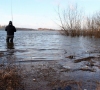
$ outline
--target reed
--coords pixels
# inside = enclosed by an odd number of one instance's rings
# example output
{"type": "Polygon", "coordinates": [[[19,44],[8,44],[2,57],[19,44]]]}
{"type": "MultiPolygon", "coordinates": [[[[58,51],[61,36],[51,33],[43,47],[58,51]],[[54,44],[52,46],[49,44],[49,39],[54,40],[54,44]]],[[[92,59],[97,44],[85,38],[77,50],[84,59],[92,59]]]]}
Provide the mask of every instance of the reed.
{"type": "Polygon", "coordinates": [[[91,37],[100,38],[100,30],[69,30],[71,31],[67,30],[63,30],[63,34],[67,36],[73,36],[71,37],[80,36],[87,36],[91,37]]]}
{"type": "Polygon", "coordinates": [[[67,8],[63,10],[61,9],[62,10],[61,12],[59,7],[58,6],[57,16],[58,14],[58,19],[60,23],[61,24],[58,24],[60,28],[64,31],[65,35],[66,35],[70,36],[69,35],[73,37],[76,36],[88,36],[93,37],[100,38],[100,33],[99,35],[100,31],[100,11],[97,12],[93,14],[90,15],[92,16],[85,16],[82,11],[84,10],[80,10],[77,5],[77,3],[74,7],[74,10],[70,9],[70,7],[67,7],[67,8]]]}

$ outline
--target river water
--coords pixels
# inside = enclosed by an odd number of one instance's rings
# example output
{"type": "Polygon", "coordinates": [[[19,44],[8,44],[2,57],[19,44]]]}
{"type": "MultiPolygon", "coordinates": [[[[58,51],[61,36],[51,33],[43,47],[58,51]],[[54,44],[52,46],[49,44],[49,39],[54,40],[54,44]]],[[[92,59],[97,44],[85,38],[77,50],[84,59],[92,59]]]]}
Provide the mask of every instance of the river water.
{"type": "Polygon", "coordinates": [[[11,54],[16,56],[16,59],[22,58],[19,60],[63,60],[67,57],[74,54],[75,58],[88,57],[89,55],[94,56],[98,56],[100,51],[100,40],[96,38],[82,37],[73,37],[61,35],[58,31],[17,31],[15,34],[14,42],[13,45],[8,45],[6,42],[6,32],[4,31],[0,31],[0,52],[9,51],[8,52],[4,54],[12,55],[11,54]],[[10,51],[8,50],[12,49],[12,51],[10,51]]]}

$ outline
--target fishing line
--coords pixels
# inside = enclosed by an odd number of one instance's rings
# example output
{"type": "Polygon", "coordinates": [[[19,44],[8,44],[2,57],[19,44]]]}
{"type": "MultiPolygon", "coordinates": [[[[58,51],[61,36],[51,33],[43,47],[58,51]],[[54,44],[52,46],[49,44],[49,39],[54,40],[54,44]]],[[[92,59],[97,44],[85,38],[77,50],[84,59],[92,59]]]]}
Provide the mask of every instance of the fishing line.
{"type": "Polygon", "coordinates": [[[13,15],[12,4],[12,0],[11,1],[11,17],[13,23],[13,15]]]}

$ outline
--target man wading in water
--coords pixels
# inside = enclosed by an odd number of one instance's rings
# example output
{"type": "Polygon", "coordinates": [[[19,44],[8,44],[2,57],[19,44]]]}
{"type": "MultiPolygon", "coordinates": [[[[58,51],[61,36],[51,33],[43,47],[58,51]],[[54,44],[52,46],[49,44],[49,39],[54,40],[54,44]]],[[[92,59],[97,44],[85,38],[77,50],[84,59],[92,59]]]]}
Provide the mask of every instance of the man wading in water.
{"type": "Polygon", "coordinates": [[[14,33],[15,31],[16,33],[16,28],[13,26],[12,21],[9,21],[9,25],[7,27],[6,25],[5,31],[7,31],[7,35],[6,42],[9,43],[9,42],[13,43],[14,33]]]}

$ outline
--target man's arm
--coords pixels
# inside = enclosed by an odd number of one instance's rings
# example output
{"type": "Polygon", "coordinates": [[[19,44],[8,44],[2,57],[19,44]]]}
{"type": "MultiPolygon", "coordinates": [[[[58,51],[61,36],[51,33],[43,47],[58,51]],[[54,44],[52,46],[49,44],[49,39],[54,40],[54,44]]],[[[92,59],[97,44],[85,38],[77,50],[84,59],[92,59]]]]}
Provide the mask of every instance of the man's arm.
{"type": "Polygon", "coordinates": [[[5,31],[7,31],[7,27],[6,26],[5,31]]]}
{"type": "Polygon", "coordinates": [[[14,32],[16,32],[16,28],[14,26],[14,32]]]}

